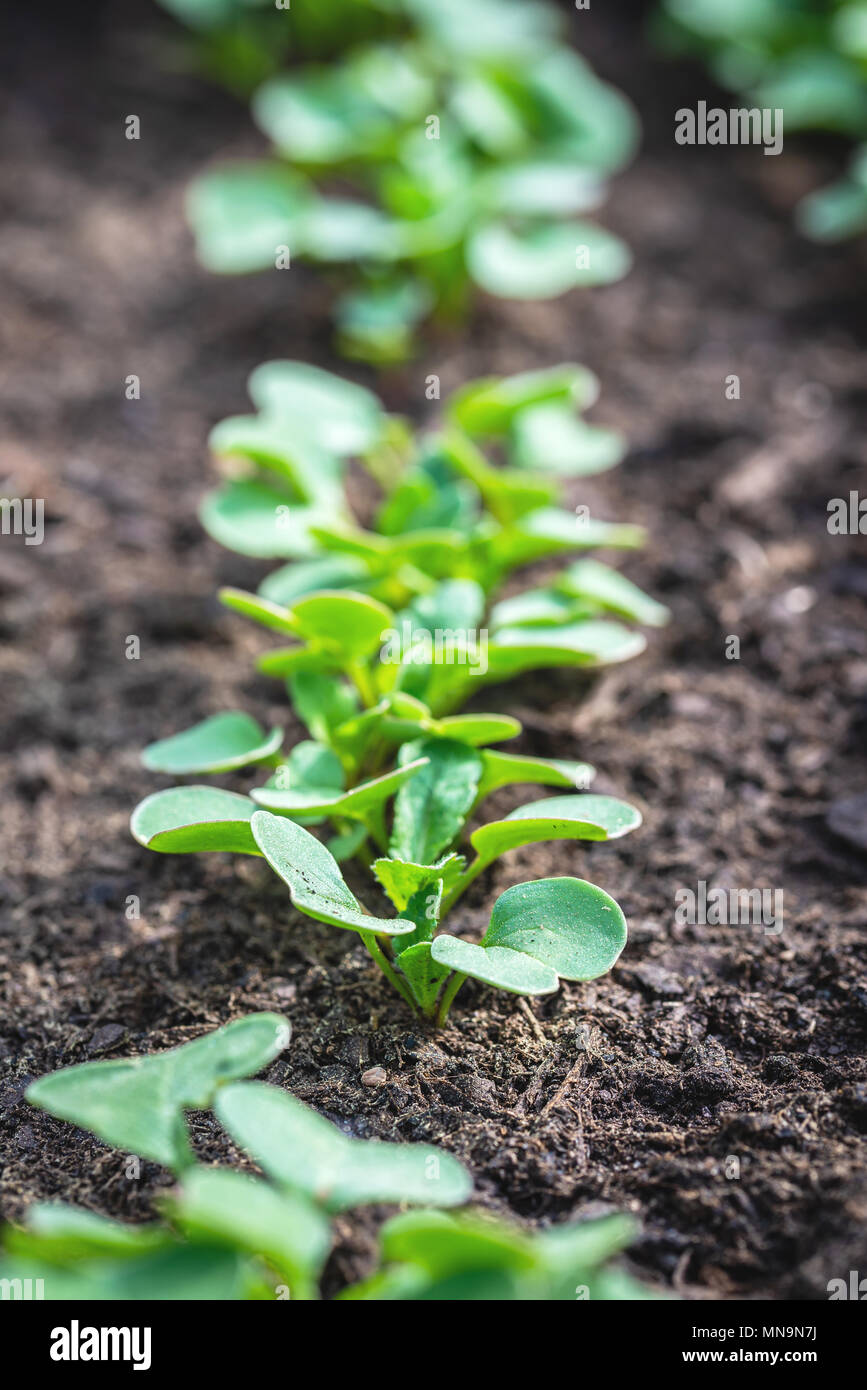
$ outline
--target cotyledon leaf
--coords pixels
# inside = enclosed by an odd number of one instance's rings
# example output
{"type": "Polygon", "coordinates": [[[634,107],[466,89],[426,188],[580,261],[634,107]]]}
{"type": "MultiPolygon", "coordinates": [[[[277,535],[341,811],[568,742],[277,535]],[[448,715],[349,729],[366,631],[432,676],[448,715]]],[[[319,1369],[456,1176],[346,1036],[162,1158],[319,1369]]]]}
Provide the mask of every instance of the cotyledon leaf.
{"type": "Polygon", "coordinates": [[[271,630],[298,636],[298,627],[291,610],[283,605],[256,594],[233,588],[226,587],[219,590],[218,599],[226,607],[271,630]]]}
{"type": "Polygon", "coordinates": [[[626,920],[618,904],[599,887],[577,878],[561,877],[519,884],[506,891],[495,903],[488,931],[479,946],[445,934],[433,940],[433,960],[471,978],[520,994],[550,993],[557,988],[559,978],[584,981],[596,978],[610,970],[625,945],[627,934],[626,920]]]}
{"type": "Polygon", "coordinates": [[[131,817],[130,826],[134,838],[147,848],[164,853],[226,852],[259,854],[249,825],[257,805],[248,797],[219,788],[206,786],[180,786],[151,794],[138,804],[131,817]]]}
{"type": "Polygon", "coordinates": [[[350,658],[366,657],[377,650],[395,618],[392,610],[368,595],[350,590],[324,590],[298,598],[292,609],[299,635],[305,639],[317,641],[329,650],[337,651],[350,658]]]}
{"type": "Polygon", "coordinates": [[[617,902],[600,888],[584,880],[570,877],[556,877],[515,885],[497,898],[483,945],[485,949],[504,948],[523,952],[555,970],[561,978],[577,981],[594,979],[611,969],[626,943],[627,929],[625,917],[617,902]]]}
{"type": "Polygon", "coordinates": [[[553,760],[488,750],[481,752],[483,771],[478,790],[477,801],[481,800],[493,791],[503,786],[525,783],[586,789],[595,775],[595,769],[587,763],[565,760],[553,760]]]}
{"type": "MultiPolygon", "coordinates": [[[[272,812],[289,814],[296,812],[312,815],[322,813],[364,820],[389,797],[395,794],[403,784],[418,774],[428,763],[428,758],[419,758],[385,774],[362,783],[347,791],[329,787],[308,788],[304,786],[284,788],[270,784],[253,790],[251,794],[256,803],[272,812]]],[[[273,782],[279,779],[279,772],[273,782]]]]}
{"type": "Polygon", "coordinates": [[[218,773],[237,769],[272,757],[282,743],[284,733],[276,727],[267,734],[255,719],[240,710],[214,715],[179,733],[151,744],[143,750],[141,757],[145,766],[152,771],[181,775],[200,773],[218,773]]]}
{"type": "Polygon", "coordinates": [[[281,1190],[258,1178],[227,1168],[195,1167],[186,1174],[179,1191],[168,1203],[169,1210],[184,1232],[194,1237],[223,1240],[265,1259],[290,1281],[293,1297],[310,1296],[331,1244],[330,1224],[323,1212],[299,1194],[281,1190]]]}
{"type": "Polygon", "coordinates": [[[236,479],[228,482],[206,495],[200,507],[200,521],[209,535],[230,550],[258,558],[304,558],[312,556],[318,548],[309,528],[334,517],[335,506],[297,505],[288,494],[255,479],[236,479]]]}
{"type": "Polygon", "coordinates": [[[366,1203],[403,1201],[434,1206],[458,1206],[467,1200],[473,1187],[468,1173],[452,1155],[426,1145],[354,1140],[342,1134],[338,1128],[293,1097],[275,1087],[259,1084],[240,1084],[222,1089],[214,1109],[221,1123],[274,1181],[308,1195],[332,1212],[366,1203]]]}
{"type": "Polygon", "coordinates": [[[287,1019],[275,1014],[261,1013],[242,1018],[173,1050],[119,1061],[97,1061],[66,1068],[32,1082],[25,1094],[29,1102],[96,1135],[108,1144],[176,1169],[186,1167],[191,1160],[183,1115],[184,1110],[209,1108],[220,1085],[262,1071],[288,1044],[291,1030],[287,1019]]]}
{"type": "Polygon", "coordinates": [[[638,622],[653,626],[663,626],[670,617],[669,610],[617,571],[594,559],[583,559],[574,563],[554,580],[555,587],[565,594],[582,599],[590,599],[600,607],[638,622]]]}
{"type": "Polygon", "coordinates": [[[299,435],[336,454],[345,455],[361,453],[376,443],[384,424],[383,408],[373,393],[351,381],[304,362],[279,360],[262,364],[253,371],[249,380],[250,396],[259,409],[287,422],[299,435]]]}
{"type": "Polygon", "coordinates": [[[254,838],[261,852],[274,870],[287,883],[294,905],[313,918],[341,927],[374,934],[400,935],[414,930],[414,923],[397,918],[385,920],[365,913],[345,882],[334,857],[315,837],[294,822],[260,810],[252,818],[251,825],[254,838]]]}
{"type": "Polygon", "coordinates": [[[444,933],[435,939],[431,947],[432,960],[444,967],[506,991],[522,995],[541,995],[556,992],[559,983],[557,972],[520,951],[503,948],[486,948],[444,933]]]}
{"type": "Polygon", "coordinates": [[[489,863],[500,854],[522,845],[549,840],[574,839],[601,841],[620,837],[638,827],[642,820],[640,812],[630,804],[609,796],[587,794],[583,795],[545,798],[517,808],[501,820],[479,827],[471,836],[471,842],[483,864],[489,863]]]}

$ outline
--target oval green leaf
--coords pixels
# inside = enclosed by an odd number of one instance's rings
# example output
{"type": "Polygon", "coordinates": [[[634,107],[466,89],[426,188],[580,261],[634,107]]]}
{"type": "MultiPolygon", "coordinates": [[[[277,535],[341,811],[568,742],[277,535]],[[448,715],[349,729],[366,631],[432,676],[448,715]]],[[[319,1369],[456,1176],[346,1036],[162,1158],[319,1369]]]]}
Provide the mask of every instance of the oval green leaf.
{"type": "Polygon", "coordinates": [[[244,796],[218,788],[205,786],[171,788],[148,796],[134,809],[130,824],[132,834],[139,843],[152,850],[164,853],[225,852],[259,854],[249,825],[256,808],[255,802],[244,796]]]}
{"type": "Polygon", "coordinates": [[[149,770],[178,776],[199,773],[219,773],[237,769],[272,757],[283,741],[283,732],[275,727],[267,734],[255,719],[243,712],[233,711],[214,715],[182,732],[155,742],[142,750],[142,761],[149,770]]]}
{"type": "Polygon", "coordinates": [[[398,919],[385,920],[365,913],[345,882],[334,857],[315,837],[294,822],[260,810],[252,818],[251,825],[254,838],[261,852],[274,870],[288,886],[292,900],[297,908],[313,918],[339,927],[377,934],[400,935],[414,930],[414,923],[398,919]]]}

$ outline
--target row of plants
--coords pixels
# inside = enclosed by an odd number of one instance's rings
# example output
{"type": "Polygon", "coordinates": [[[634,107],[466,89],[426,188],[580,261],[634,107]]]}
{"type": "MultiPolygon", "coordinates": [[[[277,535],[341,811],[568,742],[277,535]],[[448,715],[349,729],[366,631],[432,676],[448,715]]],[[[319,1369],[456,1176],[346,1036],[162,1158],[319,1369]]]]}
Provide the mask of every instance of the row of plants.
{"type": "MultiPolygon", "coordinates": [[[[280,561],[255,591],[221,590],[224,605],[275,635],[281,645],[260,655],[258,670],[285,683],[293,713],[310,735],[285,751],[282,728],[265,729],[244,710],[225,711],[148,746],[142,760],[152,772],[184,780],[144,798],[131,816],[134,838],[157,853],[229,852],[262,858],[287,886],[292,905],[313,920],[356,933],[408,1012],[442,1028],[466,979],[519,995],[543,995],[609,971],[626,943],[627,923],[619,904],[598,886],[571,875],[514,884],[497,899],[481,943],[442,928],[467,888],[503,853],[544,840],[607,842],[636,829],[642,816],[629,802],[589,791],[595,770],[583,762],[502,751],[522,730],[516,718],[479,708],[478,691],[529,672],[566,667],[578,676],[637,655],[668,610],[592,553],[641,546],[642,529],[564,506],[563,483],[614,468],[625,452],[624,439],[583,419],[599,392],[594,374],[575,364],[468,383],[440,403],[438,378],[426,381],[437,418],[423,430],[387,411],[372,391],[302,362],[272,361],[251,375],[252,413],[222,421],[210,436],[223,481],[202,502],[201,522],[216,541],[249,558],[280,561]],[[482,803],[510,785],[557,790],[485,821],[482,803]],[[355,514],[347,484],[362,469],[377,500],[371,513],[355,514]],[[200,778],[234,776],[249,767],[261,778],[248,795],[200,778]],[[368,871],[387,900],[373,912],[356,895],[353,886],[368,871]],[[544,584],[526,578],[537,562],[547,562],[544,584]]],[[[621,242],[577,216],[602,200],[605,178],[631,156],[637,131],[631,108],[564,43],[557,10],[536,0],[480,1],[468,19],[458,0],[293,0],[292,8],[238,0],[164,0],[197,32],[200,60],[237,90],[253,90],[253,114],[274,145],[271,158],[214,169],[193,186],[188,204],[203,261],[223,273],[291,266],[297,255],[328,267],[338,288],[338,340],[345,353],[383,363],[408,355],[420,321],[461,317],[475,288],[514,298],[541,298],[618,277],[629,263],[621,242]]],[[[279,1087],[249,1081],[288,1045],[289,1022],[269,1013],[244,1018],[170,1052],[69,1067],[33,1083],[27,1100],[119,1149],[167,1167],[178,1181],[155,1221],[131,1226],[57,1203],[31,1207],[25,1227],[6,1227],[0,1278],[41,1282],[47,1299],[313,1299],[321,1294],[336,1213],[368,1203],[405,1208],[381,1227],[378,1267],[338,1297],[365,1300],[633,1299],[645,1292],[608,1261],[632,1238],[632,1223],[619,1216],[529,1234],[466,1209],[472,1180],[455,1158],[428,1146],[354,1140],[279,1087]],[[241,1168],[198,1162],[185,1115],[209,1109],[243,1158],[241,1168]]]]}
{"type": "Polygon", "coordinates": [[[560,508],[558,480],[524,464],[542,458],[574,476],[610,467],[622,450],[618,437],[583,423],[578,412],[596,396],[596,381],[579,365],[468,384],[444,402],[435,428],[416,434],[361,387],[305,364],[275,361],[254,372],[250,390],[259,412],[218,424],[212,442],[235,475],[203,503],[204,523],[216,538],[247,555],[297,557],[266,576],[257,593],[224,588],[221,602],[287,641],[259,657],[259,670],[284,681],[296,714],[310,735],[284,755],[280,728],[265,730],[243,710],[217,714],[144,750],[150,770],[187,778],[257,767],[266,779],[246,796],[211,785],[182,785],[149,795],[134,811],[131,830],[142,844],[159,852],[220,851],[262,856],[288,887],[294,905],[313,919],[356,932],[395,990],[413,1010],[443,1025],[456,994],[467,977],[519,994],[550,994],[562,980],[589,980],[609,971],[626,943],[626,918],[609,894],[580,878],[561,877],[514,885],[495,902],[485,938],[478,945],[439,930],[467,888],[497,857],[520,846],[547,840],[611,841],[638,827],[641,813],[624,800],[587,791],[595,770],[583,762],[518,755],[495,747],[519,735],[520,723],[502,714],[458,711],[485,684],[546,667],[591,670],[632,657],[646,644],[635,625],[664,623],[668,611],[611,567],[585,555],[554,574],[547,584],[497,596],[510,576],[538,559],[641,542],[640,530],[560,508]],[[351,516],[344,484],[348,454],[367,462],[382,495],[370,530],[351,516]],[[534,785],[571,791],[527,803],[466,833],[490,794],[509,785],[534,785]],[[339,868],[354,856],[370,871],[397,917],[361,906],[339,868]]]}
{"type": "Polygon", "coordinates": [[[797,211],[799,226],[810,238],[823,241],[838,241],[867,231],[867,4],[854,0],[665,0],[653,26],[660,43],[671,53],[692,53],[704,58],[718,83],[737,92],[749,106],[783,110],[785,131],[822,130],[845,136],[857,142],[848,173],[835,183],[802,199],[797,211]]]}
{"type": "MultiPolygon", "coordinates": [[[[297,258],[320,266],[334,289],[338,349],[345,355],[384,364],[409,355],[418,325],[431,314],[440,322],[462,321],[476,290],[511,299],[542,299],[620,278],[629,267],[629,252],[620,240],[584,216],[604,201],[606,180],[632,158],[638,139],[633,109],[565,41],[557,8],[534,0],[475,0],[470,24],[462,0],[349,0],[268,13],[236,3],[190,4],[173,0],[170,7],[196,22],[203,44],[257,39],[269,60],[288,51],[293,65],[270,76],[252,92],[252,118],[273,146],[267,159],[226,162],[206,172],[192,185],[187,206],[201,261],[219,274],[291,269],[297,258]],[[328,65],[307,59],[329,53],[328,65]]],[[[277,282],[279,294],[293,294],[292,275],[277,282]]]]}
{"type": "Polygon", "coordinates": [[[633,1223],[616,1215],[528,1236],[515,1227],[463,1209],[473,1190],[469,1174],[453,1156],[426,1145],[354,1140],[277,1086],[246,1080],[269,1065],[289,1044],[291,1029],[285,1017],[266,1013],[250,1015],[173,1050],[120,1061],[99,1061],[70,1067],[31,1084],[26,1096],[31,1103],[94,1134],[104,1142],[165,1166],[178,1180],[154,1222],[129,1225],[57,1202],[33,1205],[24,1228],[6,1227],[0,1264],[4,1292],[50,1300],[308,1300],[317,1298],[333,1239],[333,1218],[341,1212],[368,1204],[399,1204],[408,1209],[381,1225],[377,1268],[367,1279],[338,1291],[340,1299],[385,1301],[637,1299],[648,1296],[642,1286],[608,1261],[633,1239],[633,1223]],[[262,1175],[194,1161],[186,1112],[211,1110],[234,1145],[260,1168],[262,1175]]]}

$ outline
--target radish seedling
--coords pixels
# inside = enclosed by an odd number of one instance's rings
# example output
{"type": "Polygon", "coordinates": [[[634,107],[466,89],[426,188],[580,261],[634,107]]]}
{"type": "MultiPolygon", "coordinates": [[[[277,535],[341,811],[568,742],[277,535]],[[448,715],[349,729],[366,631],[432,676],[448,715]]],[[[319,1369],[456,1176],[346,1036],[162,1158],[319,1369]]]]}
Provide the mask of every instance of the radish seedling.
{"type": "MultiPolygon", "coordinates": [[[[463,1206],[473,1192],[470,1176],[454,1157],[428,1145],[355,1140],[277,1086],[237,1079],[265,1067],[289,1041],[289,1023],[275,1014],[251,1015],[173,1050],[124,1060],[83,1063],[43,1077],[28,1088],[27,1100],[117,1146],[166,1165],[179,1179],[177,1188],[159,1203],[161,1219],[133,1227],[59,1202],[31,1206],[25,1226],[4,1228],[0,1272],[5,1288],[34,1290],[47,1300],[226,1300],[318,1297],[319,1281],[333,1241],[332,1217],[358,1205],[387,1203],[444,1208],[463,1206]],[[263,1176],[194,1162],[184,1120],[186,1110],[210,1108],[235,1143],[256,1163],[263,1176]]],[[[619,1216],[527,1236],[514,1227],[467,1213],[449,1218],[440,1210],[399,1215],[381,1229],[381,1268],[370,1278],[340,1295],[351,1300],[633,1298],[647,1296],[641,1287],[605,1264],[633,1237],[632,1223],[619,1216]]]]}
{"type": "MultiPolygon", "coordinates": [[[[583,216],[604,199],[605,179],[628,161],[635,149],[638,123],[629,104],[561,40],[558,12],[537,0],[476,0],[470,25],[461,0],[403,0],[394,7],[399,32],[386,41],[354,47],[327,66],[298,66],[265,82],[252,97],[253,116],[274,147],[270,160],[220,165],[197,180],[189,193],[189,213],[203,264],[222,274],[290,268],[296,256],[339,271],[338,340],[345,354],[383,362],[407,356],[415,327],[432,310],[442,318],[462,314],[473,288],[511,299],[549,298],[579,286],[604,284],[622,277],[631,261],[625,245],[583,216]]],[[[284,17],[291,32],[294,9],[284,17]]]]}
{"type": "Polygon", "coordinates": [[[248,797],[208,786],[180,786],[145,798],[132,816],[133,835],[157,852],[225,851],[262,856],[286,883],[296,907],[317,920],[357,932],[389,981],[415,1010],[444,1022],[455,993],[466,976],[521,994],[549,994],[562,979],[591,979],[611,968],[625,942],[625,921],[617,904],[594,885],[569,877],[518,886],[499,899],[481,945],[436,933],[461,894],[497,856],[523,845],[551,839],[601,841],[621,836],[641,823],[637,810],[616,798],[586,794],[594,770],[582,762],[511,755],[490,747],[521,732],[518,722],[499,715],[455,713],[482,685],[544,667],[594,668],[638,654],[646,639],[622,621],[659,625],[668,617],[664,607],[596,559],[577,560],[540,588],[490,602],[510,570],[546,556],[638,541],[635,529],[577,519],[555,506],[557,487],[527,463],[553,456],[560,472],[594,473],[612,463],[612,439],[581,422],[578,413],[596,397],[595,378],[577,365],[472,383],[445,401],[442,429],[418,441],[362,388],[298,363],[270,363],[254,372],[250,390],[260,413],[226,422],[215,431],[215,447],[250,469],[205,503],[204,520],[215,537],[249,554],[295,556],[254,593],[224,589],[223,603],[289,642],[259,658],[261,671],[286,680],[296,711],[312,736],[281,756],[279,730],[266,731],[240,712],[217,716],[147,748],[143,760],[154,771],[194,776],[258,765],[270,774],[248,797]],[[350,520],[342,492],[343,460],[360,453],[384,485],[377,530],[363,530],[350,520]],[[582,792],[527,804],[464,835],[484,799],[500,788],[520,783],[582,792]],[[399,917],[361,905],[343,878],[339,863],[355,856],[371,869],[399,917]],[[326,845],[310,829],[329,826],[326,845]]]}

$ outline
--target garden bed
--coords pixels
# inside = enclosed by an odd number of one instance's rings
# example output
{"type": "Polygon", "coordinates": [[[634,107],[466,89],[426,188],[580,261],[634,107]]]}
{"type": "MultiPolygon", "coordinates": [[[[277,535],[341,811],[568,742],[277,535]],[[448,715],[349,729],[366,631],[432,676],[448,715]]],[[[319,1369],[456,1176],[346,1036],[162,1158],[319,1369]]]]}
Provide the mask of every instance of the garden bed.
{"type": "MultiPolygon", "coordinates": [[[[218,583],[254,585],[263,568],[219,550],[197,526],[196,503],[212,475],[203,440],[216,419],[245,406],[243,383],[252,366],[277,355],[334,366],[314,276],[215,280],[196,267],[181,210],[185,182],[213,153],[257,148],[237,107],[205,84],[166,69],[177,31],[149,5],[106,5],[88,20],[18,14],[26,40],[45,55],[16,74],[1,188],[7,232],[1,250],[5,491],[47,499],[44,546],[4,537],[0,551],[4,877],[0,1109],[4,1214],[17,1218],[31,1200],[58,1197],[121,1217],[145,1217],[166,1175],[150,1163],[130,1181],[122,1157],[22,1101],[27,1080],[73,1062],[171,1046],[252,1009],[288,1013],[295,1040],[267,1075],[358,1135],[438,1142],[469,1164],[481,1205],[537,1223],[613,1208],[635,1211],[645,1230],[633,1253],[636,1271],[695,1296],[824,1297],[827,1280],[865,1266],[867,1091],[867,859],[825,825],[829,806],[867,784],[867,571],[861,538],[828,535],[826,502],[858,486],[867,418],[864,251],[810,248],[791,231],[790,205],[828,169],[835,151],[692,151],[673,144],[673,108],[710,94],[698,69],[661,65],[642,43],[636,17],[580,16],[591,58],[638,103],[646,129],[642,156],[615,184],[605,221],[631,243],[637,266],[623,283],[548,304],[485,303],[472,327],[379,384],[389,407],[425,419],[424,377],[438,371],[446,390],[474,376],[576,359],[596,370],[604,390],[593,418],[626,431],[633,449],[622,469],[572,492],[598,516],[644,522],[650,542],[624,569],[673,608],[673,622],[640,659],[587,685],[569,673],[535,675],[489,692],[483,703],[524,721],[520,751],[594,762],[598,789],[639,803],[647,824],[622,844],[527,846],[474,885],[453,920],[461,932],[482,928],[496,894],[518,879],[577,872],[618,897],[632,937],[613,975],[530,1004],[467,984],[443,1033],[413,1024],[359,945],[298,915],[265,865],[245,860],[151,857],[128,837],[129,809],[158,783],[137,761],[143,744],[225,707],[289,724],[279,685],[248,673],[265,639],[216,605],[218,583]],[[675,894],[698,884],[784,890],[785,930],[678,925],[675,894]],[[124,139],[124,116],[141,115],[141,141],[124,139]],[[127,375],[141,378],[141,400],[125,400],[127,375]],[[726,636],[740,637],[740,659],[726,660],[726,636]],[[140,660],[124,656],[129,635],[141,638],[140,660]],[[740,400],[725,398],[730,374],[740,376],[740,400]]],[[[341,1218],[329,1279],[335,1288],[367,1267],[376,1213],[341,1218]]],[[[228,1141],[207,1115],[192,1117],[200,1154],[219,1157],[228,1141]]],[[[502,811],[522,799],[517,791],[497,794],[502,811]]]]}

